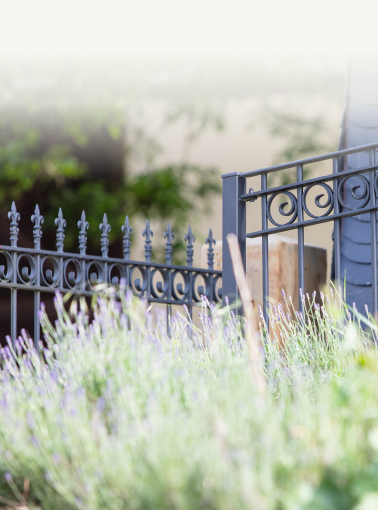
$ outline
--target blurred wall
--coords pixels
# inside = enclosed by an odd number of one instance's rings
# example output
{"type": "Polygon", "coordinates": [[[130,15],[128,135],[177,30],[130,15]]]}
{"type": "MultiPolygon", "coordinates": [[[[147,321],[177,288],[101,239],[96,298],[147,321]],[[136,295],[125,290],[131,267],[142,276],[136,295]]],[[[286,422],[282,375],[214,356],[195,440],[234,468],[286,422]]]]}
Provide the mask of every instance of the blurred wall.
{"type": "MultiPolygon", "coordinates": [[[[189,160],[201,165],[215,166],[218,170],[220,181],[222,174],[232,172],[245,172],[284,162],[278,159],[277,155],[285,146],[285,139],[273,136],[265,124],[259,121],[259,113],[263,99],[259,96],[229,99],[223,106],[225,118],[225,129],[219,133],[213,130],[205,131],[191,148],[189,160]]],[[[265,96],[264,100],[284,108],[289,105],[291,109],[311,118],[320,111],[324,113],[325,127],[324,137],[331,150],[337,150],[339,131],[343,106],[342,93],[324,97],[323,93],[301,94],[275,94],[265,96]]],[[[156,136],[163,149],[156,161],[163,164],[171,161],[179,161],[182,155],[186,126],[183,121],[159,130],[164,113],[164,103],[147,102],[143,108],[143,121],[156,136]]],[[[222,231],[222,223],[221,219],[222,205],[221,195],[213,199],[211,214],[194,226],[198,244],[203,244],[210,226],[216,239],[221,239],[222,231]]],[[[305,242],[321,246],[327,249],[327,276],[329,280],[332,252],[332,222],[305,229],[305,242]]],[[[247,205],[247,232],[261,230],[260,202],[256,201],[247,205]]],[[[311,169],[311,177],[332,172],[332,163],[314,165],[311,169]]],[[[130,160],[128,166],[129,172],[138,172],[142,170],[130,160]]],[[[246,186],[259,190],[259,183],[249,179],[246,186]]],[[[139,116],[131,114],[128,117],[129,129],[139,116]]],[[[200,263],[199,246],[197,246],[195,263],[200,263]]],[[[284,233],[291,238],[296,237],[296,231],[284,233]]],[[[140,241],[138,252],[141,253],[143,245],[140,241]]],[[[313,192],[314,196],[322,191],[318,189],[313,192]]],[[[274,207],[278,210],[279,201],[274,207]]],[[[188,218],[188,224],[192,219],[188,218]]]]}

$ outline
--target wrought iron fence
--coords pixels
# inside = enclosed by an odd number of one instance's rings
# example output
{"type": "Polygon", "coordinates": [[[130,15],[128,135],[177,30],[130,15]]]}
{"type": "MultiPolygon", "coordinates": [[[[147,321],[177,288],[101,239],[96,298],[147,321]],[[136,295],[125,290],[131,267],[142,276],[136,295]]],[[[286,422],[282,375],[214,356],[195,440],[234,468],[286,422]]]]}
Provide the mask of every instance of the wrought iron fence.
{"type": "Polygon", "coordinates": [[[34,293],[34,341],[37,346],[40,339],[40,326],[38,314],[41,304],[41,293],[59,291],[64,294],[68,292],[82,296],[91,296],[97,291],[96,287],[100,284],[117,285],[123,280],[126,287],[139,297],[144,297],[149,303],[161,303],[167,305],[167,328],[169,328],[172,305],[186,305],[191,313],[192,307],[201,301],[202,294],[211,302],[219,302],[221,298],[221,284],[222,272],[214,269],[214,241],[211,229],[207,238],[207,269],[193,266],[194,246],[195,238],[190,225],[184,239],[186,243],[186,266],[172,264],[174,235],[169,222],[164,233],[165,245],[165,263],[152,262],[152,240],[153,234],[148,219],[142,233],[144,240],[144,261],[130,260],[132,229],[127,216],[122,227],[123,239],[123,258],[112,258],[108,256],[110,225],[105,214],[99,228],[101,232],[101,256],[87,255],[87,233],[89,226],[84,210],[77,224],[79,230],[78,237],[79,253],[69,253],[64,251],[66,221],[60,208],[55,222],[56,228],[56,251],[45,250],[41,248],[43,218],[37,205],[32,216],[34,249],[19,247],[18,242],[20,216],[14,202],[8,215],[10,221],[10,246],[0,246],[0,256],[2,260],[0,267],[0,287],[9,288],[11,295],[11,338],[14,343],[17,336],[17,294],[19,290],[28,290],[34,293]]]}
{"type": "MultiPolygon", "coordinates": [[[[227,299],[231,302],[240,299],[226,238],[230,232],[237,236],[245,270],[246,258],[246,238],[262,237],[262,276],[264,318],[268,325],[269,281],[268,244],[269,235],[296,229],[298,237],[298,293],[305,292],[304,241],[304,228],[332,221],[334,225],[334,265],[335,281],[341,283],[341,223],[344,218],[370,213],[371,247],[371,270],[373,312],[378,310],[377,240],[378,181],[376,155],[378,143],[375,143],[245,173],[232,173],[223,175],[223,202],[222,271],[214,270],[214,241],[211,229],[207,238],[207,269],[193,266],[195,237],[190,226],[186,235],[186,266],[172,264],[174,235],[169,224],[163,235],[165,240],[165,263],[152,262],[152,232],[148,220],[142,233],[144,240],[144,261],[130,260],[132,228],[127,217],[123,226],[123,258],[109,257],[109,237],[110,227],[105,213],[99,228],[101,233],[101,256],[87,255],[87,233],[89,226],[84,211],[78,223],[78,235],[79,253],[64,252],[64,244],[66,223],[61,208],[56,219],[56,251],[41,249],[43,218],[37,205],[32,216],[34,248],[18,247],[18,240],[20,216],[14,202],[8,215],[10,222],[10,246],[0,246],[0,288],[9,288],[11,296],[10,325],[12,342],[17,338],[17,294],[19,290],[28,290],[34,293],[34,341],[38,344],[41,335],[38,314],[41,303],[41,293],[58,291],[83,296],[94,295],[98,284],[117,285],[122,281],[136,296],[143,297],[151,303],[161,303],[167,305],[167,327],[169,327],[172,305],[186,305],[190,309],[201,301],[202,294],[215,303],[227,299]],[[332,162],[332,172],[320,177],[304,179],[304,166],[323,161],[332,162]],[[281,186],[268,186],[268,176],[291,168],[296,169],[297,181],[281,186]],[[246,206],[261,207],[261,230],[246,232],[246,206]],[[260,177],[261,189],[246,191],[247,179],[260,177]],[[272,211],[273,203],[278,196],[288,198],[278,208],[279,222],[272,211]],[[321,187],[323,192],[315,196],[311,205],[311,189],[321,187]],[[353,155],[356,159],[351,169],[347,162],[353,155]],[[311,206],[315,206],[318,212],[313,212],[311,206]],[[346,198],[345,189],[349,190],[346,198]]],[[[299,298],[300,312],[304,305],[299,298]]]]}
{"type": "MultiPolygon", "coordinates": [[[[280,233],[295,229],[298,236],[298,293],[305,292],[304,241],[304,228],[330,221],[334,222],[334,273],[337,284],[342,283],[341,264],[341,221],[348,217],[370,213],[372,303],[373,313],[378,310],[377,273],[377,206],[378,183],[376,156],[378,143],[366,145],[245,173],[232,173],[223,175],[223,284],[223,296],[234,302],[239,296],[226,239],[230,232],[237,236],[245,270],[246,258],[246,239],[260,237],[262,241],[262,266],[261,271],[263,291],[263,306],[264,320],[268,323],[269,276],[268,253],[268,239],[271,234],[280,233]],[[261,230],[246,233],[246,204],[253,201],[253,208],[260,206],[262,219],[261,230]],[[323,161],[330,161],[333,169],[330,173],[317,178],[304,179],[304,166],[323,161]],[[297,179],[292,184],[268,187],[268,175],[278,173],[291,168],[296,169],[297,179]],[[261,183],[260,190],[255,191],[251,188],[246,192],[248,178],[259,177],[261,183]],[[289,199],[278,207],[279,222],[272,212],[273,201],[280,196],[289,199]],[[322,188],[322,193],[317,195],[311,205],[317,207],[315,214],[309,203],[309,191],[316,187],[322,188]],[[348,166],[348,158],[354,158],[353,164],[348,166]]],[[[300,311],[303,311],[303,302],[299,299],[300,311]]]]}

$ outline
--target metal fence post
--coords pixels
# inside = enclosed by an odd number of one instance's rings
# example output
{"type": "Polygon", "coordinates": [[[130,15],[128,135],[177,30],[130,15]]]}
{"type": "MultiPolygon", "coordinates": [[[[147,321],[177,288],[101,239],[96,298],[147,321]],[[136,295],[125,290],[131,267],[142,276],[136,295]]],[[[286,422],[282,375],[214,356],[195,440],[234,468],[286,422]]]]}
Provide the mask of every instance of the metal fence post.
{"type": "MultiPolygon", "coordinates": [[[[377,279],[378,281],[377,266],[377,211],[373,210],[370,214],[371,238],[371,267],[372,289],[372,312],[374,317],[378,309],[378,286],[377,279]]],[[[376,204],[375,177],[376,171],[372,169],[369,173],[370,183],[370,207],[375,208],[376,204]]],[[[371,166],[375,165],[375,150],[371,149],[369,152],[369,165],[371,166]]]]}
{"type": "Polygon", "coordinates": [[[238,240],[244,271],[246,267],[246,203],[239,198],[245,193],[246,181],[245,177],[236,172],[222,175],[223,183],[222,214],[223,229],[222,240],[222,285],[223,307],[225,304],[225,298],[228,298],[229,303],[236,302],[239,298],[239,293],[236,282],[227,240],[227,235],[231,233],[235,234],[238,240]]]}
{"type": "MultiPolygon", "coordinates": [[[[334,242],[334,262],[335,280],[335,284],[337,289],[342,285],[341,278],[341,221],[338,217],[334,221],[334,230],[333,234],[334,242]]],[[[338,179],[334,179],[333,183],[334,209],[334,214],[337,215],[340,213],[340,207],[338,195],[339,185],[338,179]]],[[[338,175],[340,168],[338,158],[334,156],[333,161],[333,174],[338,175]]]]}
{"type": "MultiPolygon", "coordinates": [[[[304,227],[299,225],[298,230],[298,294],[299,292],[298,298],[299,310],[303,315],[304,309],[302,298],[302,296],[305,296],[305,272],[304,249],[304,227]]],[[[303,190],[300,185],[297,190],[298,219],[298,224],[303,223],[303,190]]],[[[303,182],[303,165],[297,165],[297,180],[298,184],[303,182]]]]}

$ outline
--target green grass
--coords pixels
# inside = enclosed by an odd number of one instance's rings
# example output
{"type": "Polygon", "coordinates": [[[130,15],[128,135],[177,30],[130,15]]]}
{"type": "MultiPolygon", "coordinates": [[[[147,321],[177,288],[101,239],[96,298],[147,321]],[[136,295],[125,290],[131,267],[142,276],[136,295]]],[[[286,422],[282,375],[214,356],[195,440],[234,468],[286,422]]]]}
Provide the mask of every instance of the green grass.
{"type": "Polygon", "coordinates": [[[246,509],[371,510],[378,508],[378,358],[374,338],[376,327],[365,334],[337,297],[319,307],[305,299],[307,321],[280,307],[271,309],[271,336],[260,335],[260,353],[268,390],[263,396],[256,391],[253,368],[242,332],[244,325],[235,320],[230,310],[210,309],[203,303],[201,328],[197,328],[183,315],[172,319],[172,339],[166,336],[164,316],[154,321],[141,302],[126,298],[120,307],[112,296],[100,299],[96,305],[95,320],[90,326],[84,310],[75,313],[75,321],[65,312],[59,295],[55,300],[60,319],[54,328],[44,319],[47,348],[37,353],[26,338],[21,339],[13,355],[7,347],[2,354],[7,358],[0,373],[0,501],[27,501],[27,506],[53,510],[83,509],[146,510],[242,510],[246,509]]]}

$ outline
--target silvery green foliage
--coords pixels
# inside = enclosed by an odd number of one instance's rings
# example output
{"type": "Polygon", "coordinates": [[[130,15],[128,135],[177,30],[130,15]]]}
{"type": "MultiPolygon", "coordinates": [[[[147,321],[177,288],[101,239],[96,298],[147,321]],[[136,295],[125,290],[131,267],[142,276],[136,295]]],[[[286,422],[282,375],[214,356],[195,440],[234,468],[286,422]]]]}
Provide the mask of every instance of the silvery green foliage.
{"type": "Polygon", "coordinates": [[[244,327],[228,309],[211,308],[205,298],[202,304],[199,321],[194,325],[188,315],[175,315],[171,321],[171,338],[167,337],[165,316],[147,309],[142,301],[136,300],[128,293],[110,290],[95,303],[94,320],[90,323],[85,303],[74,302],[68,314],[59,293],[54,300],[59,320],[52,326],[41,311],[45,342],[38,354],[25,330],[13,349],[11,342],[2,351],[3,367],[0,371],[0,494],[14,501],[22,497],[25,479],[30,481],[29,503],[46,509],[139,510],[191,509],[322,508],[317,498],[332,497],[342,491],[345,505],[331,508],[351,508],[365,497],[364,489],[353,493],[354,479],[373,468],[377,460],[378,403],[376,397],[378,378],[376,350],[366,340],[337,302],[318,304],[306,297],[307,322],[295,317],[288,298],[287,307],[271,306],[270,337],[261,342],[269,391],[263,400],[255,393],[248,351],[242,333],[244,327]]]}

